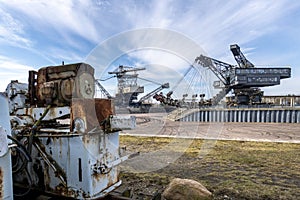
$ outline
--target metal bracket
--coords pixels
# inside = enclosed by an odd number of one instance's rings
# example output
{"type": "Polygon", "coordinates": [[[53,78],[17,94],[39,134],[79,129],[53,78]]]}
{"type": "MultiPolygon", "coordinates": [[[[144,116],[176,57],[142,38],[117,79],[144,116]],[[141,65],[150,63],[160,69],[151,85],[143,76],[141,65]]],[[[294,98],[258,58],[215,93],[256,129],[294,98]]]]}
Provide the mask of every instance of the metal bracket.
{"type": "Polygon", "coordinates": [[[123,130],[130,130],[135,128],[136,126],[136,118],[133,116],[119,116],[111,115],[110,117],[103,122],[105,132],[109,133],[110,132],[115,132],[123,130]]]}
{"type": "Polygon", "coordinates": [[[94,163],[96,164],[92,165],[92,169],[93,169],[92,171],[96,174],[104,174],[109,173],[110,170],[116,166],[129,159],[139,155],[140,154],[138,151],[137,153],[131,154],[121,157],[118,159],[107,164],[99,163],[101,164],[94,163]]]}

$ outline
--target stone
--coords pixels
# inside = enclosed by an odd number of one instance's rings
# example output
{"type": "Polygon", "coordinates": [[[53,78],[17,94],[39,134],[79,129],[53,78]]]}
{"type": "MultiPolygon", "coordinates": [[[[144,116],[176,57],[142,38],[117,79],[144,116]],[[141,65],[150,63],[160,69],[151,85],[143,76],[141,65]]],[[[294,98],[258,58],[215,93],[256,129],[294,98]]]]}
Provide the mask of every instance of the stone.
{"type": "Polygon", "coordinates": [[[208,200],[212,199],[212,193],[205,188],[202,184],[194,180],[188,179],[184,179],[176,178],[171,181],[171,182],[167,187],[163,193],[162,196],[167,200],[208,200]]]}

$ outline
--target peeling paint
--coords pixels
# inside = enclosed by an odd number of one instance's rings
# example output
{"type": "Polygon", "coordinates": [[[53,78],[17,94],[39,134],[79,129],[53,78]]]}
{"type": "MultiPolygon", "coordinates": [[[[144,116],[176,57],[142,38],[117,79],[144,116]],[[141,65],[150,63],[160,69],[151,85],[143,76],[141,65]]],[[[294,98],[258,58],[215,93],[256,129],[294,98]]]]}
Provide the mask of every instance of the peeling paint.
{"type": "MultiPolygon", "coordinates": [[[[35,120],[39,120],[43,114],[47,105],[51,104],[49,111],[43,118],[43,122],[39,126],[35,126],[33,130],[37,130],[32,143],[33,147],[31,152],[32,162],[28,164],[27,168],[31,178],[33,190],[40,190],[60,196],[69,197],[80,199],[85,198],[95,198],[102,197],[117,187],[121,184],[118,177],[119,173],[111,163],[119,158],[118,144],[118,131],[105,132],[103,122],[109,121],[114,113],[114,108],[112,100],[104,99],[92,99],[93,92],[84,86],[92,86],[94,81],[94,69],[88,64],[75,64],[59,66],[53,66],[42,68],[37,72],[32,72],[31,89],[30,97],[35,99],[25,99],[32,103],[30,107],[22,107],[12,115],[21,122],[18,131],[30,130],[31,126],[35,120]],[[100,167],[106,166],[105,169],[101,168],[99,173],[94,173],[92,166],[95,162],[100,167]],[[60,123],[62,120],[68,120],[68,123],[60,123]],[[24,116],[31,119],[26,121],[24,116]]],[[[22,172],[14,176],[15,183],[28,187],[27,179],[22,172]]],[[[1,190],[4,190],[2,186],[7,183],[6,179],[2,181],[1,176],[1,190]]],[[[27,135],[20,134],[20,143],[27,135]]],[[[1,171],[0,175],[3,176],[4,171],[1,171]]],[[[1,196],[5,196],[2,191],[1,196]]]]}
{"type": "Polygon", "coordinates": [[[93,97],[94,93],[94,89],[90,87],[90,90],[87,94],[86,91],[82,91],[82,88],[85,88],[85,81],[88,81],[89,84],[92,84],[94,80],[94,68],[88,64],[82,63],[77,63],[60,66],[52,66],[41,68],[37,71],[36,89],[37,105],[45,105],[50,103],[55,104],[58,106],[70,105],[72,98],[82,97],[87,98],[93,97]]]}

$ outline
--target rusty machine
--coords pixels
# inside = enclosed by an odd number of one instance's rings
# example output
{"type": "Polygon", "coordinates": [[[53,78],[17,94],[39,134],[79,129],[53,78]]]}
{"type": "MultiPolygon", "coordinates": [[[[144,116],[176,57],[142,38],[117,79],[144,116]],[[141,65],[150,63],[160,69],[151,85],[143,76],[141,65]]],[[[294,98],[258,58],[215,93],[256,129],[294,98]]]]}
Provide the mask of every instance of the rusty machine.
{"type": "Polygon", "coordinates": [[[114,107],[111,99],[94,99],[95,87],[94,70],[92,66],[82,63],[65,65],[44,67],[36,71],[29,71],[28,85],[14,80],[8,85],[5,93],[8,100],[11,128],[11,133],[8,137],[14,145],[11,148],[11,159],[13,182],[15,187],[14,196],[22,199],[33,191],[35,195],[39,192],[78,199],[95,199],[106,195],[120,185],[118,165],[127,157],[120,157],[119,146],[119,130],[124,129],[131,129],[136,124],[133,117],[122,117],[114,115],[114,107]]]}

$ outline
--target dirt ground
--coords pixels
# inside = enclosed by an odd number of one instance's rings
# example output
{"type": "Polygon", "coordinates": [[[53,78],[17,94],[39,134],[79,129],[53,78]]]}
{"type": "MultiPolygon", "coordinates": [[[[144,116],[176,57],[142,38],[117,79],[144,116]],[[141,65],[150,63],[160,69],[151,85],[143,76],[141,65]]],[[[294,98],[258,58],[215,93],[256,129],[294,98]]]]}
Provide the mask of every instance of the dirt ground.
{"type": "Polygon", "coordinates": [[[174,178],[187,178],[197,180],[207,187],[213,194],[213,199],[298,199],[300,193],[300,125],[296,124],[254,123],[213,123],[173,122],[164,120],[163,116],[151,115],[137,115],[137,125],[136,130],[124,131],[120,139],[121,145],[126,151],[131,153],[140,152],[140,155],[122,164],[122,176],[123,186],[119,189],[130,191],[133,199],[160,199],[160,195],[170,181],[174,178]]]}
{"type": "Polygon", "coordinates": [[[165,119],[166,116],[162,114],[136,114],[137,125],[134,130],[127,130],[122,132],[123,135],[157,136],[163,136],[181,138],[215,139],[218,140],[229,140],[252,141],[281,142],[296,143],[300,143],[300,124],[282,123],[210,123],[188,122],[178,122],[170,121],[165,119]]]}

